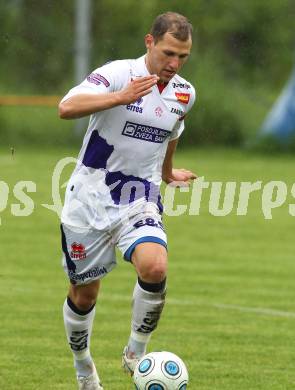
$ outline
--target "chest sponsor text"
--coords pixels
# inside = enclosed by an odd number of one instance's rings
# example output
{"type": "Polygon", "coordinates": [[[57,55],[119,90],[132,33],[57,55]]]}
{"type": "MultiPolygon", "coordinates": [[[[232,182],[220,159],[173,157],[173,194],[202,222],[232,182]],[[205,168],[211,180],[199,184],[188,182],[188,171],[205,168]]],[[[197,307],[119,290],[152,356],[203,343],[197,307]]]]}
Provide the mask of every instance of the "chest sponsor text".
{"type": "Polygon", "coordinates": [[[151,126],[143,125],[144,124],[139,124],[127,121],[122,132],[122,135],[138,139],[145,141],[156,143],[163,143],[170,133],[170,131],[151,126]]]}

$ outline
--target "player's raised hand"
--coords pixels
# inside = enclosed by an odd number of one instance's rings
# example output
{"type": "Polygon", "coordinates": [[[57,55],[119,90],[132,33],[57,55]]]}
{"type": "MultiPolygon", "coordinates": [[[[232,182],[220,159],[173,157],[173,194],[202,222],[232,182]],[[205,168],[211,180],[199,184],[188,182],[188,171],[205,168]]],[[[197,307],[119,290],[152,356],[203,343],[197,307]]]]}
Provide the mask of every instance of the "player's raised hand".
{"type": "Polygon", "coordinates": [[[157,75],[148,75],[150,76],[141,77],[131,80],[131,82],[123,89],[119,92],[120,98],[120,104],[124,105],[129,104],[134,102],[141,97],[142,97],[152,92],[152,87],[158,82],[159,78],[157,75]]]}
{"type": "Polygon", "coordinates": [[[183,169],[172,169],[172,173],[169,178],[166,179],[166,182],[170,185],[177,187],[187,187],[190,185],[190,181],[196,179],[197,175],[194,173],[188,170],[181,168],[183,169]]]}

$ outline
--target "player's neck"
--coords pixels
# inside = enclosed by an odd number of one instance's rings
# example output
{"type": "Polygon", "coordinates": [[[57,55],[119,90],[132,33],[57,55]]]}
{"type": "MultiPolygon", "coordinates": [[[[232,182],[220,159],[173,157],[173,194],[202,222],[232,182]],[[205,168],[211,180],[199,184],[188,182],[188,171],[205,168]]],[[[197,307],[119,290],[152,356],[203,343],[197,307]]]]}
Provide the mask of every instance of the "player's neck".
{"type": "Polygon", "coordinates": [[[164,81],[159,80],[157,83],[158,89],[160,93],[161,95],[163,91],[164,90],[168,83],[164,81]]]}

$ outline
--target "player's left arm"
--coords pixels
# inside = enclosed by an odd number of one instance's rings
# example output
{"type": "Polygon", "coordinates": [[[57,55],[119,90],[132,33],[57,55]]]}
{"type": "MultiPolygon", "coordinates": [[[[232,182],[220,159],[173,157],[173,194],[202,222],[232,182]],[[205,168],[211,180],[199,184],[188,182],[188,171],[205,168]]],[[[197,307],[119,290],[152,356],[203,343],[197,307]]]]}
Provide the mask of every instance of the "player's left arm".
{"type": "Polygon", "coordinates": [[[162,180],[168,184],[172,184],[176,186],[189,186],[191,180],[197,179],[197,175],[191,171],[183,168],[179,169],[173,168],[173,157],[175,153],[179,138],[184,130],[184,117],[190,110],[195,102],[196,96],[195,90],[191,84],[191,88],[189,90],[189,101],[186,107],[185,114],[183,117],[179,118],[171,134],[164,160],[162,168],[162,180]]]}
{"type": "Polygon", "coordinates": [[[173,168],[173,157],[175,153],[178,141],[178,137],[177,139],[171,140],[168,145],[163,164],[162,169],[162,180],[168,184],[172,184],[181,187],[185,186],[189,186],[190,180],[193,180],[197,178],[197,175],[189,170],[183,168],[179,169],[173,168]]]}

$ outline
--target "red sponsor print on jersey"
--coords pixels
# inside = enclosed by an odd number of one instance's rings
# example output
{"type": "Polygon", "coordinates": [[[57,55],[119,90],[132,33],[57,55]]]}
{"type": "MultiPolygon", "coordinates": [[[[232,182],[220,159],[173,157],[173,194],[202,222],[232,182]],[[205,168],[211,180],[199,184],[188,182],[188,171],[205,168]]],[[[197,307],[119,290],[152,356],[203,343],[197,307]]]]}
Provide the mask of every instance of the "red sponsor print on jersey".
{"type": "Polygon", "coordinates": [[[190,99],[190,94],[186,93],[181,93],[175,92],[176,97],[179,102],[186,104],[188,104],[190,99]]]}
{"type": "Polygon", "coordinates": [[[75,242],[71,244],[71,253],[70,255],[72,259],[76,259],[78,260],[87,258],[86,257],[86,251],[84,245],[80,243],[75,242]]]}

